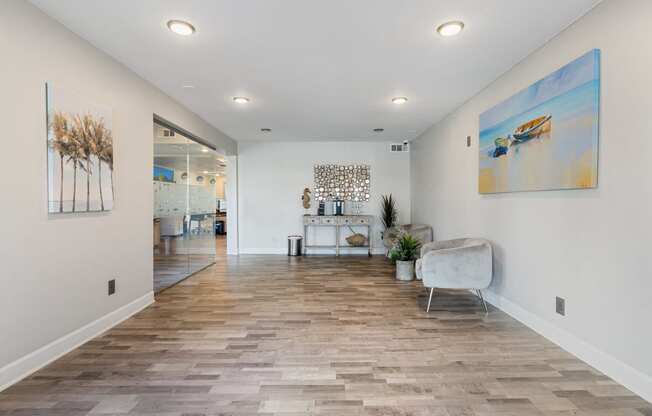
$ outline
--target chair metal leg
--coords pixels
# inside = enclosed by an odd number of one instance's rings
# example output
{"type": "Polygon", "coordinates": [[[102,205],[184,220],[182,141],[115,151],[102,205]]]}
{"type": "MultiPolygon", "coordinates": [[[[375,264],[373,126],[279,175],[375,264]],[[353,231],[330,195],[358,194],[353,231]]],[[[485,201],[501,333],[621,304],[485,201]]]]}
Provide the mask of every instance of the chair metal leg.
{"type": "Polygon", "coordinates": [[[476,288],[476,292],[478,296],[481,300],[484,308],[485,309],[485,313],[488,313],[488,309],[485,301],[482,294],[481,290],[477,289],[476,288]]]}
{"type": "Polygon", "coordinates": [[[434,288],[431,288],[430,291],[429,298],[427,306],[426,312],[429,312],[430,307],[432,299],[434,292],[434,288]]]}

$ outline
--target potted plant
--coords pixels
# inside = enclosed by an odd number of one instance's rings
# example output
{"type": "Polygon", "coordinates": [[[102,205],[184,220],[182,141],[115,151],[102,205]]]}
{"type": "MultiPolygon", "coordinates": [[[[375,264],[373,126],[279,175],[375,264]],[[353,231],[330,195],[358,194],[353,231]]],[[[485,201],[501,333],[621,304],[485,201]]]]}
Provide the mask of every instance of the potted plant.
{"type": "Polygon", "coordinates": [[[390,259],[396,263],[396,280],[411,281],[414,277],[414,266],[421,244],[419,240],[407,233],[404,233],[399,236],[394,247],[390,252],[390,259]]]}
{"type": "MultiPolygon", "coordinates": [[[[396,207],[395,201],[390,193],[389,195],[383,195],[381,202],[381,220],[383,224],[385,231],[394,227],[397,223],[398,213],[396,207]]],[[[384,239],[384,232],[383,237],[384,239]]]]}

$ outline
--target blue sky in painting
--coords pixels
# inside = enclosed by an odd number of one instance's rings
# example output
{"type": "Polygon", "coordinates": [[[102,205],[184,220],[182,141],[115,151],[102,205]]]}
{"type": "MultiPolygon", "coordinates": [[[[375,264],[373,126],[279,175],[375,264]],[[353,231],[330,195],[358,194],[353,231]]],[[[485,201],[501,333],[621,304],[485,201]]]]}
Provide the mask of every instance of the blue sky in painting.
{"type": "Polygon", "coordinates": [[[554,72],[480,115],[480,132],[496,125],[508,118],[533,108],[559,95],[569,91],[588,82],[599,78],[599,50],[595,49],[554,72]]]}

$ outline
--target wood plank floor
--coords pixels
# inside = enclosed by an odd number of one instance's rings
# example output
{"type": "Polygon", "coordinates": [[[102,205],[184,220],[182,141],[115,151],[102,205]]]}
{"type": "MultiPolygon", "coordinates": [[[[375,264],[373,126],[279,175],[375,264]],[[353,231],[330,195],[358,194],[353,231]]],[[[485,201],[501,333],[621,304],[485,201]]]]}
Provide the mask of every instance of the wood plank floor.
{"type": "Polygon", "coordinates": [[[217,261],[226,261],[226,235],[202,235],[191,238],[175,237],[170,239],[170,249],[168,253],[164,253],[164,244],[162,240],[158,247],[154,247],[153,256],[154,292],[158,293],[176,284],[196,272],[217,261]]]}
{"type": "Polygon", "coordinates": [[[444,292],[437,295],[432,313],[424,313],[425,292],[417,282],[404,283],[393,280],[392,269],[382,257],[324,257],[244,256],[210,267],[159,295],[156,304],[0,394],[0,415],[156,415],[163,416],[234,415],[389,415],[396,416],[551,415],[652,416],[651,405],[493,307],[486,317],[477,299],[467,293],[444,292]]]}

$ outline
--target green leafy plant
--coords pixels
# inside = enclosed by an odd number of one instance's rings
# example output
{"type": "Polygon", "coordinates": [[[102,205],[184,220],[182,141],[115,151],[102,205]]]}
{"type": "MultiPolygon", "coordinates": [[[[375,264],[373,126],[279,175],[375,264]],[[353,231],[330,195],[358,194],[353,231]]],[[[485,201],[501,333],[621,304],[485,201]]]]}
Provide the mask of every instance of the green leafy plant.
{"type": "Polygon", "coordinates": [[[394,247],[390,252],[390,258],[393,262],[400,261],[414,261],[418,257],[418,253],[421,246],[421,242],[418,239],[407,233],[405,233],[399,236],[394,247]]]}
{"type": "Polygon", "coordinates": [[[389,195],[383,195],[381,202],[381,220],[386,230],[387,229],[392,228],[397,222],[398,213],[396,207],[395,201],[390,193],[389,195]]]}

